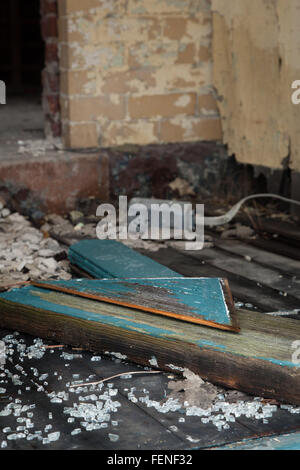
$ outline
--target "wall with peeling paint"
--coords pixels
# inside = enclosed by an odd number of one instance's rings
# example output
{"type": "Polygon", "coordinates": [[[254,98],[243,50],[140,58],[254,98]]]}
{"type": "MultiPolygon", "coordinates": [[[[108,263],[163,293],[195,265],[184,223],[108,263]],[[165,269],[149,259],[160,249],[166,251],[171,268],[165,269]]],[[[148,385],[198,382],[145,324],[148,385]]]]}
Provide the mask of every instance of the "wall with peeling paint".
{"type": "Polygon", "coordinates": [[[60,0],[59,5],[59,41],[61,84],[61,95],[60,99],[64,140],[67,147],[111,147],[126,144],[140,144],[218,140],[222,138],[220,121],[212,86],[212,69],[211,50],[212,24],[210,0],[60,0]]]}
{"type": "Polygon", "coordinates": [[[228,146],[229,154],[235,154],[238,161],[275,168],[284,168],[288,166],[295,171],[300,171],[300,134],[299,130],[300,106],[294,105],[291,100],[291,83],[300,78],[300,0],[212,0],[213,24],[213,79],[218,97],[218,104],[222,118],[223,140],[228,146]]]}
{"type": "Polygon", "coordinates": [[[228,155],[235,155],[239,162],[279,169],[289,168],[300,171],[300,135],[298,128],[300,105],[291,104],[292,82],[300,78],[300,0],[84,0],[60,0],[59,7],[60,97],[64,142],[67,147],[111,147],[133,144],[143,145],[157,143],[186,142],[222,140],[228,147],[228,155]]]}

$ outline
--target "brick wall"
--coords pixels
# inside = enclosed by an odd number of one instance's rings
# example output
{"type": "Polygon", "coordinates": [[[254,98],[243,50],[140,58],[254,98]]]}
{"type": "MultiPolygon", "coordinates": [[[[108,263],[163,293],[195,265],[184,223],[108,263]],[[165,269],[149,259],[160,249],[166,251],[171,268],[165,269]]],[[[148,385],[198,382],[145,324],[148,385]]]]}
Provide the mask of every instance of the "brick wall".
{"type": "Polygon", "coordinates": [[[102,147],[117,146],[129,143],[143,145],[153,143],[183,142],[221,139],[221,126],[212,85],[211,37],[212,31],[210,0],[59,0],[59,43],[61,88],[60,99],[64,142],[67,147],[102,147]]]}
{"type": "Polygon", "coordinates": [[[58,48],[58,29],[57,27],[58,21],[57,0],[41,0],[41,22],[42,36],[45,42],[45,66],[42,72],[43,93],[42,100],[45,118],[45,132],[47,137],[56,137],[61,134],[59,84],[59,71],[58,48]]]}

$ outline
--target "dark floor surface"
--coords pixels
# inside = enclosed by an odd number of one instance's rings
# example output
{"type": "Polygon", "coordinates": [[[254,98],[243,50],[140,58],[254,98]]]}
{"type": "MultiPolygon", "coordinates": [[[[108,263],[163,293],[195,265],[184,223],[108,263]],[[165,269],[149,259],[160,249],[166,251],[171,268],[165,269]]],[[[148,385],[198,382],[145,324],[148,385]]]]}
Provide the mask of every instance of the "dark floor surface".
{"type": "MultiPolygon", "coordinates": [[[[75,351],[67,347],[45,349],[43,357],[36,359],[26,355],[20,360],[20,350],[29,351],[27,347],[33,344],[34,338],[27,335],[16,335],[16,344],[7,342],[8,348],[12,353],[4,366],[5,372],[0,370],[0,387],[7,389],[0,396],[0,444],[5,441],[8,449],[156,449],[184,449],[216,447],[250,438],[300,431],[300,415],[279,407],[265,422],[243,415],[230,424],[228,429],[219,430],[213,423],[202,423],[200,416],[188,416],[181,410],[163,413],[139,400],[143,396],[149,395],[151,399],[162,403],[170,392],[167,385],[170,378],[168,374],[146,375],[133,375],[129,378],[117,378],[105,383],[101,389],[71,392],[67,386],[74,381],[99,380],[120,373],[144,370],[140,367],[125,362],[116,357],[103,356],[99,361],[92,360],[93,354],[83,351],[75,351]],[[100,401],[99,394],[106,394],[102,400],[107,406],[109,418],[99,430],[84,430],[84,417],[75,417],[73,422],[68,422],[70,415],[66,409],[85,403],[80,398],[85,398],[87,403],[95,404],[95,393],[100,401]],[[51,391],[69,393],[62,396],[61,402],[52,402],[51,391]],[[40,431],[40,436],[28,441],[28,434],[40,431]],[[15,409],[7,412],[9,403],[14,403],[15,409]],[[108,398],[109,390],[117,390],[116,394],[108,398]],[[35,426],[24,431],[23,427],[32,423],[35,426]],[[81,429],[77,435],[71,435],[73,429],[81,429]],[[32,410],[23,406],[36,405],[32,410]],[[64,353],[74,354],[73,358],[64,353]],[[39,386],[45,382],[44,389],[39,386]],[[42,374],[49,374],[45,379],[42,374]],[[56,440],[49,442],[49,437],[56,440]]],[[[217,234],[211,233],[215,238],[215,247],[196,252],[181,251],[174,246],[144,253],[165,265],[187,276],[219,276],[228,278],[235,299],[242,307],[267,312],[281,311],[282,315],[299,318],[300,298],[300,286],[299,281],[300,267],[298,243],[294,238],[287,243],[286,238],[273,238],[267,234],[259,240],[241,241],[221,241],[217,234]]],[[[0,339],[4,337],[13,332],[0,331],[0,339]]]]}

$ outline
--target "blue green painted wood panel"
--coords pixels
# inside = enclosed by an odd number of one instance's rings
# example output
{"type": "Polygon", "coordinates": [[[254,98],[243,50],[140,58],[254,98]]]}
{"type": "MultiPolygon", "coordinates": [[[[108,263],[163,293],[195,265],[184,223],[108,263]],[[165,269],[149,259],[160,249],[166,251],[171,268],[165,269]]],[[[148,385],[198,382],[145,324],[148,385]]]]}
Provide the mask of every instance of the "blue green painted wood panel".
{"type": "Polygon", "coordinates": [[[215,278],[135,278],[126,280],[114,279],[92,280],[80,279],[65,281],[42,281],[34,282],[34,285],[95,299],[141,309],[150,312],[173,317],[178,319],[234,331],[239,331],[234,308],[226,280],[215,278]]]}
{"type": "Polygon", "coordinates": [[[237,312],[241,330],[240,334],[234,333],[144,312],[140,310],[89,299],[51,290],[29,286],[0,293],[0,328],[14,329],[68,344],[79,346],[99,352],[108,351],[118,351],[134,362],[149,365],[155,356],[159,368],[170,370],[187,367],[207,380],[231,388],[236,388],[255,395],[273,398],[300,405],[300,365],[293,360],[293,343],[299,339],[300,327],[298,320],[276,318],[254,312],[237,312]]]}
{"type": "Polygon", "coordinates": [[[71,263],[79,267],[86,272],[96,278],[118,278],[141,277],[182,277],[180,274],[158,263],[153,260],[134,251],[120,242],[113,240],[101,240],[95,239],[93,240],[83,240],[75,244],[70,247],[68,256],[71,263]]]}
{"type": "Polygon", "coordinates": [[[241,325],[241,332],[238,336],[215,328],[211,328],[186,322],[179,322],[175,319],[160,317],[137,310],[106,303],[95,301],[28,285],[21,288],[15,288],[0,294],[0,313],[4,309],[1,300],[11,302],[17,308],[23,305],[65,316],[116,327],[120,329],[120,337],[122,334],[122,330],[136,332],[153,337],[179,341],[188,344],[192,344],[200,348],[206,348],[235,356],[241,356],[249,360],[254,358],[277,366],[290,368],[299,375],[300,364],[293,362],[291,344],[299,338],[300,326],[298,320],[276,318],[254,312],[239,314],[239,321],[241,325]]]}

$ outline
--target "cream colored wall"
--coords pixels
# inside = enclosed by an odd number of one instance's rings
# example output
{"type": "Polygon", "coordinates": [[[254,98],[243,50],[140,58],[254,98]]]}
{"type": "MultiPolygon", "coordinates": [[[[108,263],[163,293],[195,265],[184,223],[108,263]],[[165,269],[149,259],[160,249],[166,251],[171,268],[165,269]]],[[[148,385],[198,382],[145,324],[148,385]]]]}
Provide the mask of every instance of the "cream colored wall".
{"type": "Polygon", "coordinates": [[[291,85],[294,80],[300,80],[300,0],[212,0],[213,22],[213,80],[218,96],[218,104],[222,120],[223,140],[228,146],[230,153],[235,154],[238,160],[242,162],[268,166],[274,168],[281,168],[288,158],[291,169],[300,170],[300,105],[294,105],[291,100],[291,85]]]}
{"type": "Polygon", "coordinates": [[[291,83],[300,78],[300,0],[210,0],[177,0],[67,0],[59,0],[59,36],[62,122],[65,144],[69,147],[117,146],[128,143],[141,144],[223,139],[229,150],[241,162],[263,165],[279,169],[289,159],[290,168],[300,170],[300,133],[298,129],[300,107],[291,103],[291,83]]]}
{"type": "Polygon", "coordinates": [[[212,20],[209,0],[59,0],[59,40],[61,83],[61,105],[63,130],[65,145],[71,147],[117,146],[128,143],[141,144],[206,140],[220,140],[222,136],[220,121],[212,86],[212,65],[211,54],[212,20]]]}

